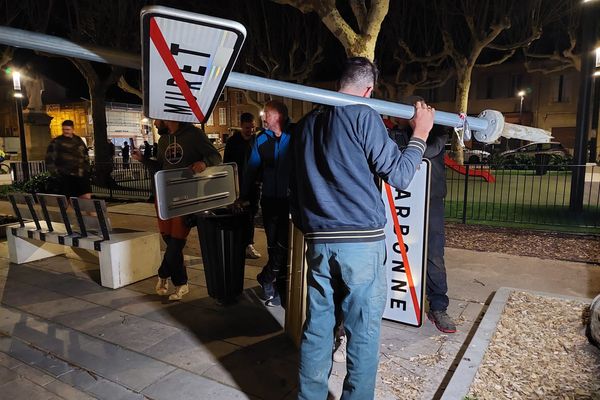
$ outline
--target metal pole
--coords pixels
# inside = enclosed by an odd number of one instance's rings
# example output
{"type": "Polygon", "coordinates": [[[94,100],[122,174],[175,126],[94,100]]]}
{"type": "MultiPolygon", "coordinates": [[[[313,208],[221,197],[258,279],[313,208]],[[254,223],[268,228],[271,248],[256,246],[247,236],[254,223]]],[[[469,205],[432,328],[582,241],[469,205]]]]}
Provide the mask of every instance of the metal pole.
{"type": "Polygon", "coordinates": [[[28,181],[30,177],[29,171],[29,167],[27,153],[27,149],[25,133],[23,116],[22,103],[22,97],[15,97],[15,101],[18,119],[19,131],[21,158],[23,181],[28,181]]]}
{"type": "MultiPolygon", "coordinates": [[[[412,106],[374,99],[363,98],[342,94],[337,92],[263,78],[255,76],[231,72],[226,83],[230,87],[239,89],[255,91],[317,103],[329,105],[345,105],[361,103],[369,105],[381,114],[409,119],[413,116],[414,110],[412,106]]],[[[135,69],[141,69],[141,60],[139,55],[127,53],[99,47],[81,45],[59,37],[7,27],[0,26],[0,43],[15,47],[25,48],[41,52],[83,59],[135,69]]],[[[464,124],[457,114],[437,110],[435,120],[437,124],[454,127],[459,127],[464,124]]],[[[471,130],[480,131],[487,129],[489,124],[486,119],[474,117],[467,117],[471,130]]]]}
{"type": "Polygon", "coordinates": [[[597,5],[598,1],[593,2],[587,2],[582,4],[582,23],[581,48],[582,60],[581,64],[579,96],[577,108],[576,130],[572,176],[571,180],[570,207],[571,211],[579,212],[583,209],[584,186],[585,180],[586,146],[591,116],[590,109],[591,95],[593,79],[592,75],[595,63],[595,55],[593,51],[595,46],[596,36],[595,30],[597,19],[596,15],[598,9],[597,5]]]}
{"type": "MultiPolygon", "coordinates": [[[[381,114],[409,119],[413,116],[414,110],[413,106],[347,95],[327,90],[263,78],[255,76],[231,72],[227,80],[226,85],[233,88],[254,91],[311,102],[328,105],[336,105],[365,104],[371,107],[381,114]]],[[[12,28],[0,26],[0,43],[15,47],[20,47],[47,53],[121,66],[134,69],[140,69],[141,60],[139,55],[127,53],[99,47],[81,45],[59,37],[12,28]]],[[[503,135],[504,130],[514,137],[542,142],[550,139],[549,133],[537,128],[526,127],[505,123],[501,113],[489,110],[485,110],[477,117],[466,117],[468,124],[478,140],[488,143],[497,140],[499,136],[503,135]]],[[[463,122],[457,114],[437,110],[434,122],[440,125],[452,127],[463,127],[463,122]]]]}

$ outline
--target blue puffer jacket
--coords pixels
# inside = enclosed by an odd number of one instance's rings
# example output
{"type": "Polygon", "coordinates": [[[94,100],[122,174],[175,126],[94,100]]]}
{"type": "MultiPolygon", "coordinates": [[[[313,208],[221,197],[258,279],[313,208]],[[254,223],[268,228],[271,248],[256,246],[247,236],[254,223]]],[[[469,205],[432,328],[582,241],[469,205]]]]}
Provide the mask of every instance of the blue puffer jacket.
{"type": "Polygon", "coordinates": [[[290,165],[290,134],[284,131],[279,138],[272,131],[265,130],[256,136],[252,149],[250,157],[247,164],[243,186],[241,190],[241,198],[246,199],[253,185],[260,173],[262,176],[262,197],[269,198],[288,199],[288,188],[290,165]]]}

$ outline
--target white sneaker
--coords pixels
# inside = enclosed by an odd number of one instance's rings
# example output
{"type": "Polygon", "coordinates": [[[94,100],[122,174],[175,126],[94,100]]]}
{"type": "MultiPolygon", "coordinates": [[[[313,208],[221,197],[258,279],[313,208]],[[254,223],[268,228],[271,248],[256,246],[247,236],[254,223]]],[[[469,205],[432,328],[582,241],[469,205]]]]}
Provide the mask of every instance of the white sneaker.
{"type": "Polygon", "coordinates": [[[257,259],[261,257],[261,254],[256,250],[252,244],[251,244],[247,246],[246,251],[246,258],[253,259],[257,259]]]}
{"type": "Polygon", "coordinates": [[[338,363],[342,363],[346,361],[346,349],[347,339],[345,335],[340,337],[339,336],[337,349],[334,351],[333,356],[333,361],[337,362],[338,363]]]}
{"type": "Polygon", "coordinates": [[[183,284],[185,285],[177,286],[175,288],[175,293],[174,293],[169,296],[169,300],[175,301],[180,300],[181,300],[184,295],[188,293],[189,293],[189,288],[187,284],[183,284]]]}
{"type": "Polygon", "coordinates": [[[161,296],[163,296],[167,295],[168,289],[168,279],[163,279],[159,277],[155,288],[157,294],[161,296]]]}

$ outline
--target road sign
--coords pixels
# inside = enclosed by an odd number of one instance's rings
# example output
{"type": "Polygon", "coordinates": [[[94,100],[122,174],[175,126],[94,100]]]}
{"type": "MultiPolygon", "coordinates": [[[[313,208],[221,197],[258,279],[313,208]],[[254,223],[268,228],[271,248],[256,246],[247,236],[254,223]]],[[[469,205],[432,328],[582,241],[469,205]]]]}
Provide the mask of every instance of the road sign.
{"type": "Polygon", "coordinates": [[[155,174],[155,181],[158,215],[163,220],[185,215],[196,213],[233,204],[238,197],[237,170],[235,162],[206,168],[201,174],[196,174],[189,168],[166,170],[161,170],[155,174]]]}
{"type": "Polygon", "coordinates": [[[145,115],[151,118],[196,123],[205,123],[213,109],[238,56],[246,35],[244,26],[236,22],[159,6],[150,6],[141,11],[144,108],[145,115]]]}
{"type": "Polygon", "coordinates": [[[383,318],[413,326],[420,327],[422,323],[426,276],[428,211],[430,176],[430,164],[428,160],[423,160],[410,184],[406,190],[399,190],[385,183],[382,186],[382,197],[385,205],[387,221],[385,228],[387,255],[386,263],[388,296],[383,318]]]}

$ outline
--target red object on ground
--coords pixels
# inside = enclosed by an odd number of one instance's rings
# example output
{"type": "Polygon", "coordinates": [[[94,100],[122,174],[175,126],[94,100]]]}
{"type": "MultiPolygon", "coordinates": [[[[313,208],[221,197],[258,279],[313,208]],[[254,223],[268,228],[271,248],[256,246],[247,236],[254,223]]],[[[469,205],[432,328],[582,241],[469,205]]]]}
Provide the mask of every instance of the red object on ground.
{"type": "MultiPolygon", "coordinates": [[[[495,183],[495,178],[489,171],[478,169],[469,169],[469,176],[477,176],[481,177],[489,183],[495,183]]],[[[460,165],[446,154],[444,157],[444,161],[446,166],[463,175],[467,174],[466,173],[466,169],[464,166],[460,165]]]]}

